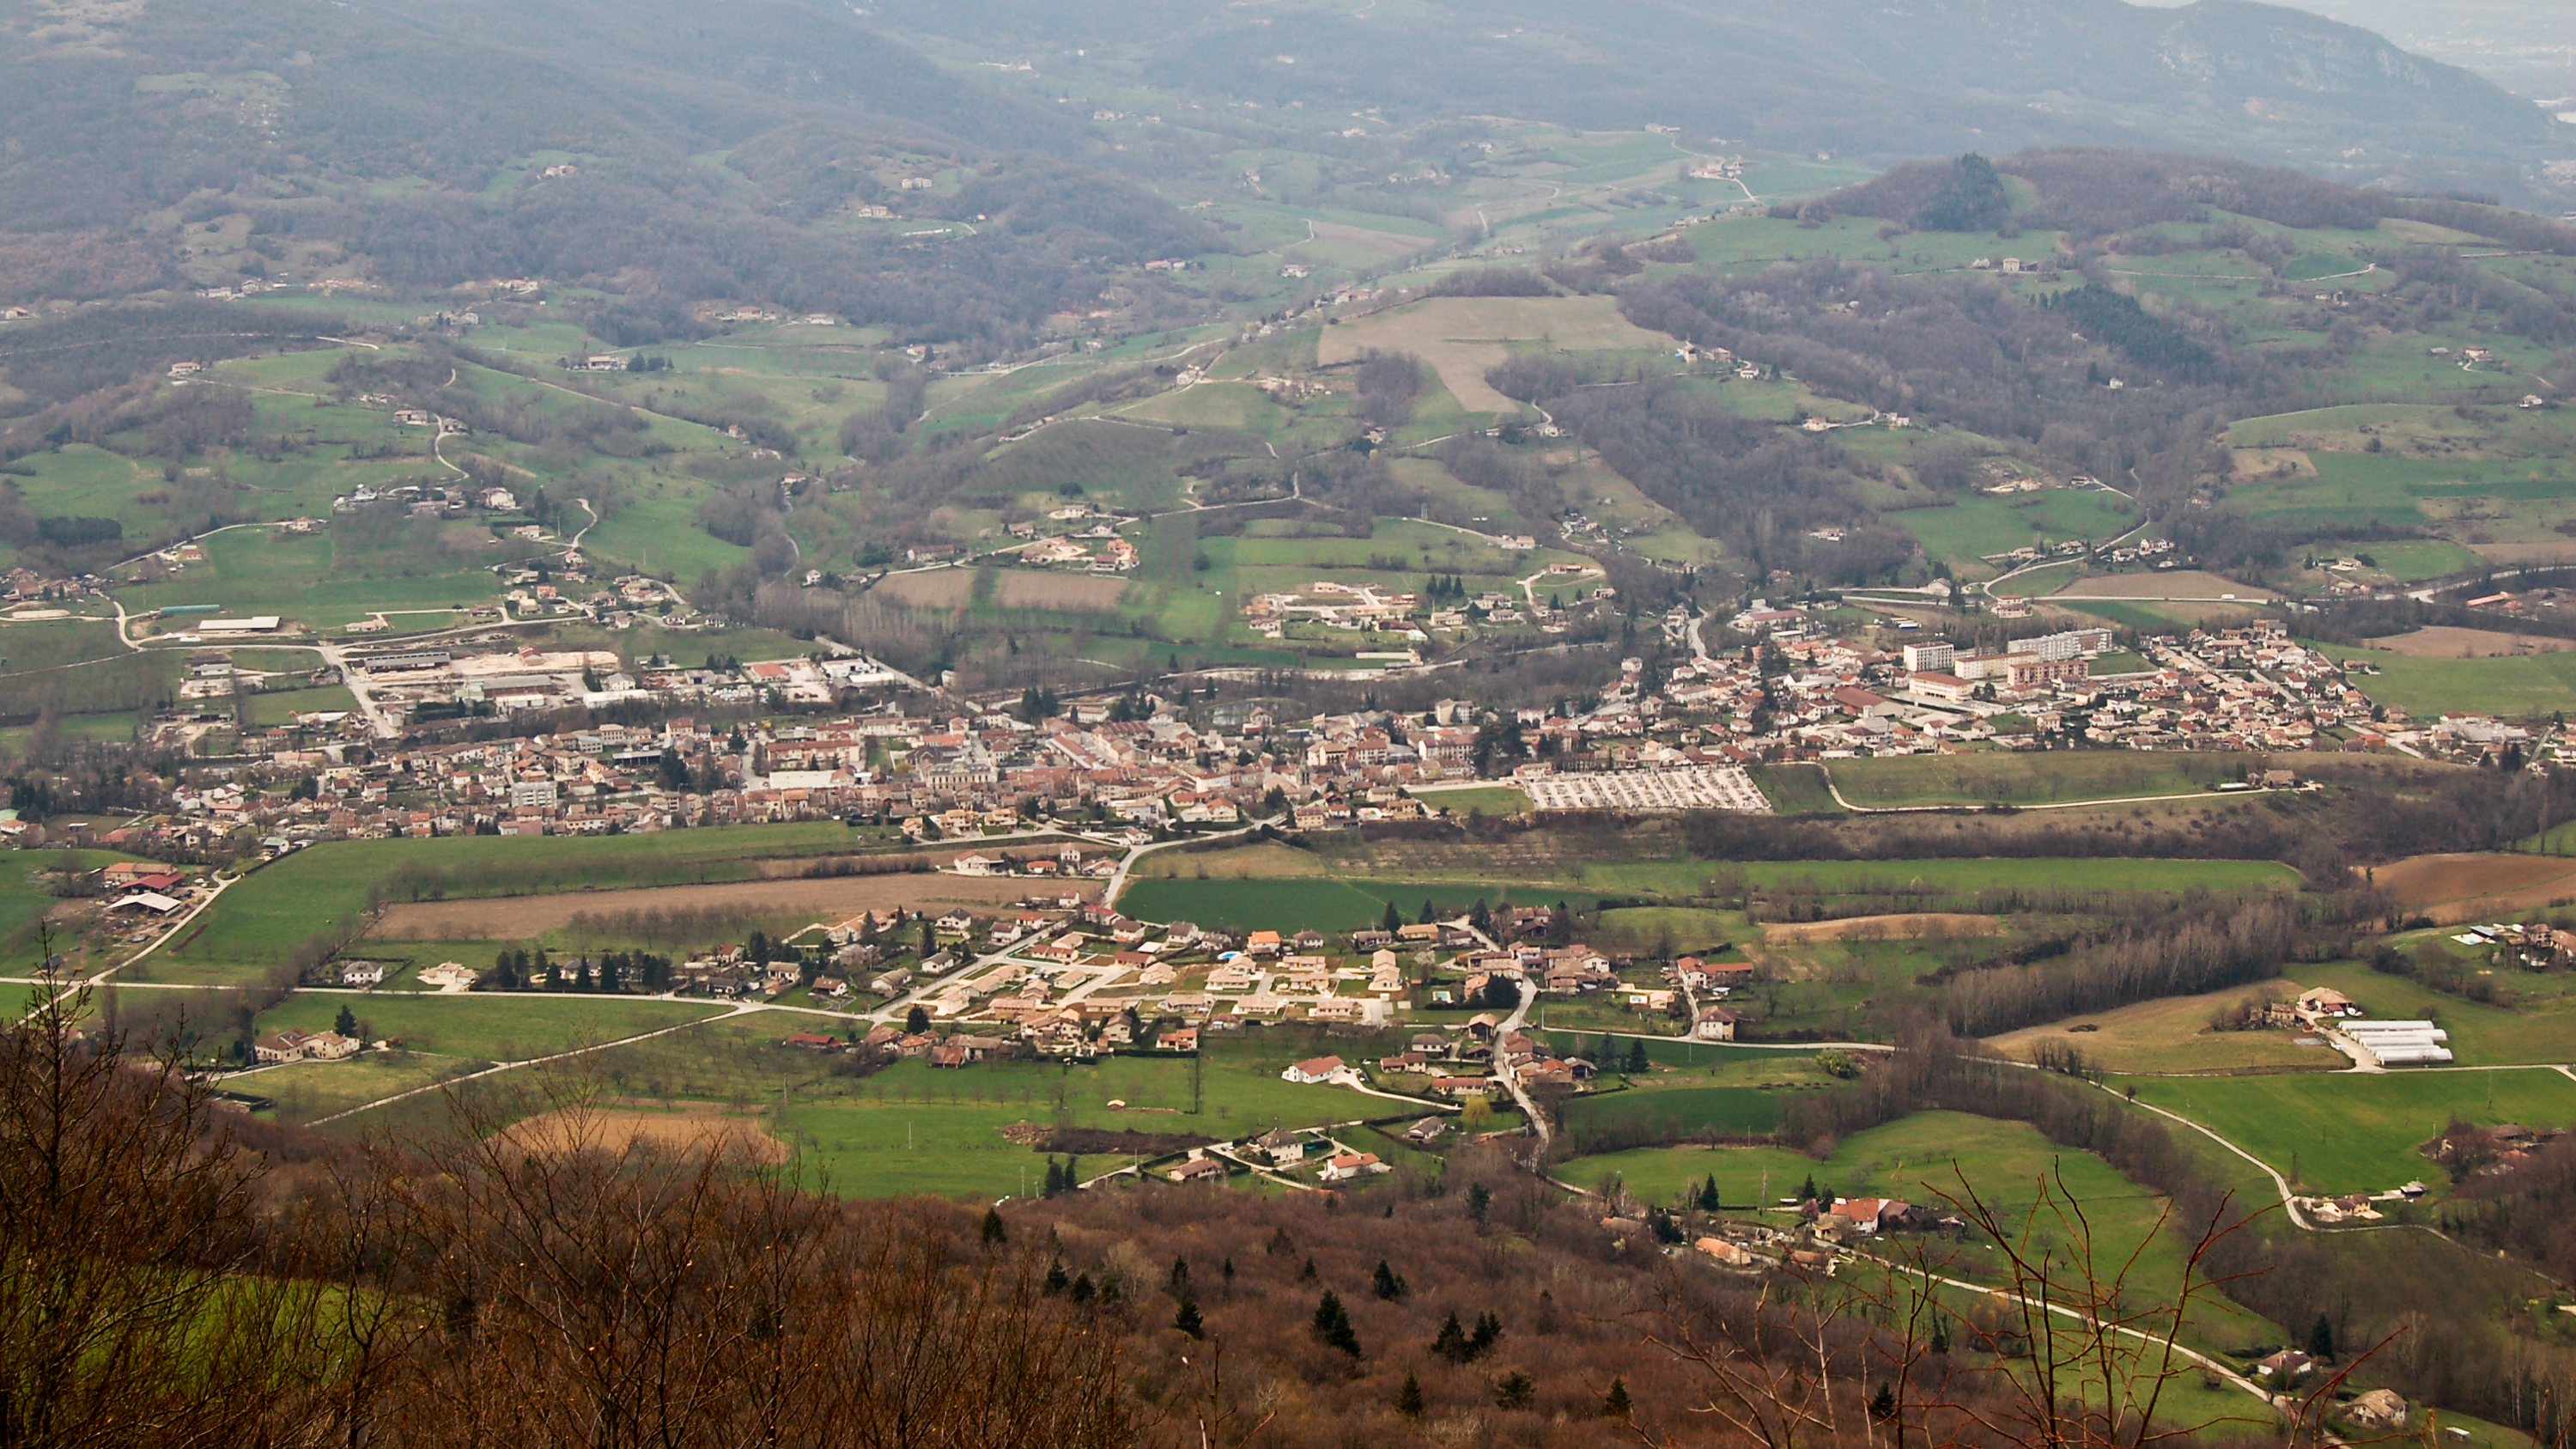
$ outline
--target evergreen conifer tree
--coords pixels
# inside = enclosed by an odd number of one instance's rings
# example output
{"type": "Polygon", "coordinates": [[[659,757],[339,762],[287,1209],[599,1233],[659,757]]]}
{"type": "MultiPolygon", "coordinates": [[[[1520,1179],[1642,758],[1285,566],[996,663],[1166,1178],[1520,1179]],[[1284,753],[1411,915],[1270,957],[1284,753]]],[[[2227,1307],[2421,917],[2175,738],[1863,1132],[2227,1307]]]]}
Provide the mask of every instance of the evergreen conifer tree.
{"type": "Polygon", "coordinates": [[[1393,1270],[1387,1260],[1381,1259],[1376,1268],[1373,1283],[1375,1293],[1380,1299],[1393,1300],[1404,1298],[1409,1290],[1405,1280],[1393,1270]]]}

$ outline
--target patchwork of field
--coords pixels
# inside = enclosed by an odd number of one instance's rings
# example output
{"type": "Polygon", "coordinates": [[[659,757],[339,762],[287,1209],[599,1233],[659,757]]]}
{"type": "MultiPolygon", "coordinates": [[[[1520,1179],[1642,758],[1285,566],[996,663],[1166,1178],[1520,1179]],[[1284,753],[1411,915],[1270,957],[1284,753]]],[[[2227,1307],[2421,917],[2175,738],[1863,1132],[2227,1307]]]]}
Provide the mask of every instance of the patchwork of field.
{"type": "Polygon", "coordinates": [[[1540,344],[1557,351],[1664,350],[1674,345],[1671,338],[1639,328],[1620,315],[1616,297],[1575,298],[1437,298],[1327,329],[1319,346],[1319,364],[1329,367],[1355,362],[1371,351],[1411,354],[1430,364],[1459,404],[1469,412],[1518,416],[1523,407],[1490,387],[1485,374],[1511,356],[1515,344],[1540,344]]]}

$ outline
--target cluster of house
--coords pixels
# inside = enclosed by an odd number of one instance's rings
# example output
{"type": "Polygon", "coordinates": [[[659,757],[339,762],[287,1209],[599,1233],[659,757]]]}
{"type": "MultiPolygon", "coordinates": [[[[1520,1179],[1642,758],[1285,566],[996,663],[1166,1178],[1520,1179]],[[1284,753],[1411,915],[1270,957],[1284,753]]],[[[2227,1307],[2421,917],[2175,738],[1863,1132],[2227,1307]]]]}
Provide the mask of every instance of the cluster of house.
{"type": "Polygon", "coordinates": [[[1013,555],[1023,564],[1047,568],[1066,568],[1107,575],[1133,573],[1141,559],[1135,543],[1118,532],[1117,520],[1078,504],[1052,511],[1045,519],[1007,524],[1007,532],[1016,542],[1000,552],[1013,555]]]}
{"type": "MultiPolygon", "coordinates": [[[[1171,1183],[1214,1182],[1241,1171],[1303,1180],[1306,1168],[1313,1167],[1313,1180],[1328,1185],[1351,1182],[1393,1171],[1376,1153],[1361,1151],[1332,1137],[1325,1129],[1280,1129],[1248,1140],[1217,1143],[1189,1150],[1181,1159],[1159,1171],[1171,1183]]],[[[1406,1132],[1408,1141],[1420,1147],[1434,1143],[1448,1130],[1446,1121],[1430,1117],[1406,1132]]]]}
{"type": "Polygon", "coordinates": [[[108,580],[94,574],[67,576],[48,575],[22,565],[0,574],[0,607],[71,602],[103,594],[108,580]]]}
{"type": "Polygon", "coordinates": [[[1719,658],[1674,673],[1661,692],[1665,703],[1722,712],[1739,748],[1753,755],[1807,758],[1930,753],[1982,741],[2029,749],[2059,738],[2141,750],[2275,752],[2358,744],[2425,754],[2465,747],[2496,753],[2531,736],[2518,728],[2466,715],[2415,728],[2402,711],[2380,708],[2350,682],[2336,660],[2295,642],[2278,622],[2139,640],[2140,661],[2105,671],[2101,662],[2115,647],[2110,630],[2087,627],[2012,641],[2000,650],[1969,651],[1936,639],[1910,643],[1891,653],[1825,632],[1803,611],[1756,609],[1735,619],[1737,628],[1766,633],[1775,669],[1767,676],[1749,659],[1719,658]],[[1752,711],[1769,709],[1769,731],[1757,731],[1752,711]]]}

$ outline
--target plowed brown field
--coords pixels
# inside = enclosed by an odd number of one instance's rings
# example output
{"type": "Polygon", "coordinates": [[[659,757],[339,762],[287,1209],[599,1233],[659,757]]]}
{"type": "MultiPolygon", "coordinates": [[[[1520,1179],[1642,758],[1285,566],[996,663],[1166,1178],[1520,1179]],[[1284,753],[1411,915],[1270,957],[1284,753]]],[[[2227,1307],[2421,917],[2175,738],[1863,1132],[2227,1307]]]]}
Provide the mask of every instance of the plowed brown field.
{"type": "Polygon", "coordinates": [[[2546,908],[2576,898],[2576,861],[2536,856],[2463,854],[2418,857],[2375,868],[2372,879],[2405,909],[2428,915],[2443,925],[2513,911],[2546,908]]]}
{"type": "Polygon", "coordinates": [[[506,1134],[513,1145],[529,1152],[546,1153],[585,1149],[618,1153],[635,1144],[688,1156],[714,1155],[772,1165],[787,1161],[789,1149],[759,1123],[710,1104],[694,1104],[674,1110],[587,1108],[557,1110],[515,1125],[506,1134]]]}

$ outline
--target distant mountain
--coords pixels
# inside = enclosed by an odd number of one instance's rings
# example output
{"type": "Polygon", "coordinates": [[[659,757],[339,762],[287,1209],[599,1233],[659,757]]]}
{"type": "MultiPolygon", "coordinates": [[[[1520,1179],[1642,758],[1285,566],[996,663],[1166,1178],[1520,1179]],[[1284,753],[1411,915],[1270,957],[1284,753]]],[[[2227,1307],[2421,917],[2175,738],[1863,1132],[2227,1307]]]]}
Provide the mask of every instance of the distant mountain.
{"type": "Polygon", "coordinates": [[[1093,305],[1105,269],[1215,245],[1206,227],[1094,165],[1111,153],[1082,120],[963,81],[849,14],[777,0],[412,0],[400,6],[321,0],[146,0],[82,7],[44,0],[0,2],[0,302],[117,295],[179,282],[182,264],[204,249],[183,231],[246,214],[255,251],[337,246],[368,276],[420,287],[524,275],[606,290],[631,317],[609,334],[643,342],[678,319],[672,302],[726,296],[860,315],[927,336],[1011,343],[1065,305],[1093,305]],[[878,227],[824,235],[816,221],[890,200],[907,219],[961,222],[937,250],[878,227]],[[945,177],[930,194],[901,192],[913,175],[945,177]]]}
{"type": "Polygon", "coordinates": [[[2561,112],[2576,112],[2576,7],[2559,0],[2293,0],[2297,8],[2376,31],[2415,53],[2462,67],[2561,112]]]}
{"type": "Polygon", "coordinates": [[[2374,34],[2301,11],[2229,0],[2159,10],[2110,0],[1754,0],[1427,0],[1372,8],[1288,0],[1259,5],[1220,5],[1208,0],[883,0],[878,13],[898,31],[1027,62],[1043,73],[1122,72],[1202,98],[1339,114],[1374,107],[1398,122],[1477,112],[1602,127],[1671,123],[1699,136],[1885,161],[1907,156],[2052,145],[2178,147],[2288,163],[2348,181],[2540,195],[2548,162],[2576,155],[2576,131],[2477,75],[2410,54],[2374,34]]]}

